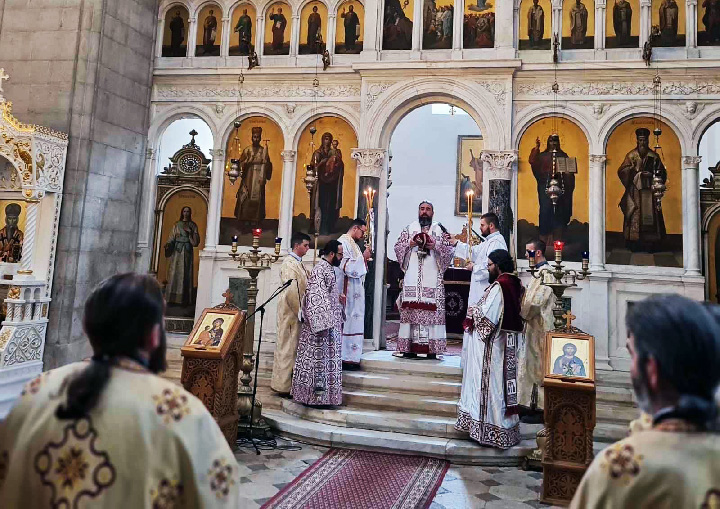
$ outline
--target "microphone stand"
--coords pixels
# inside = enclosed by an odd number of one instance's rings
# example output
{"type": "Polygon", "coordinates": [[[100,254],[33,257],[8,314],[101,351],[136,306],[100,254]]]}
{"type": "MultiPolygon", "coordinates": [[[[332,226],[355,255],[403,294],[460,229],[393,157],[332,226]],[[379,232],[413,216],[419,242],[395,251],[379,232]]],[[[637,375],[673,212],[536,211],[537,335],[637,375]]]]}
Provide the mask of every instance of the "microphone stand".
{"type": "Polygon", "coordinates": [[[253,313],[246,317],[245,322],[247,324],[249,319],[260,312],[260,328],[258,338],[257,352],[255,359],[255,368],[253,389],[251,401],[250,421],[248,428],[248,438],[253,445],[257,455],[260,455],[260,450],[252,435],[254,415],[254,411],[256,399],[259,362],[259,358],[262,339],[263,324],[266,305],[278,296],[291,285],[293,279],[290,279],[275,290],[271,296],[256,308],[253,313]]]}

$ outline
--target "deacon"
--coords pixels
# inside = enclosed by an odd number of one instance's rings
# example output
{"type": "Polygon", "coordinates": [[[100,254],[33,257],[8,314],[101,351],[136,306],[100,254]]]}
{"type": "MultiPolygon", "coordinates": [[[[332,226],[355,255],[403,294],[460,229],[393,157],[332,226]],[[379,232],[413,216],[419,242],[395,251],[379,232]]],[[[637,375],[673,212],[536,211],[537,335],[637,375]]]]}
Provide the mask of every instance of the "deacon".
{"type": "Polygon", "coordinates": [[[419,218],[402,231],[395,245],[397,259],[405,273],[403,287],[398,300],[398,306],[400,313],[400,326],[397,344],[397,351],[402,352],[404,357],[416,357],[418,353],[427,354],[429,358],[435,358],[438,353],[444,353],[446,346],[444,273],[451,263],[454,249],[445,238],[439,224],[433,221],[434,211],[433,206],[430,202],[424,201],[419,204],[419,218]]]}
{"type": "Polygon", "coordinates": [[[555,302],[554,295],[551,288],[542,282],[549,283],[554,281],[554,277],[548,272],[550,266],[544,256],[546,245],[542,240],[534,239],[527,243],[525,247],[529,257],[534,255],[535,261],[535,266],[541,273],[538,278],[532,278],[522,301],[521,316],[525,322],[525,331],[518,350],[518,399],[521,406],[528,407],[534,412],[537,408],[537,402],[532,397],[535,390],[543,379],[544,353],[545,334],[554,328],[554,318],[552,312],[555,302]]]}
{"type": "Polygon", "coordinates": [[[290,286],[279,296],[277,308],[277,339],[274,357],[271,385],[272,389],[284,396],[290,395],[292,372],[297,351],[301,325],[301,309],[304,295],[306,290],[308,273],[302,262],[303,257],[309,249],[311,239],[306,233],[296,232],[291,239],[291,252],[284,258],[280,271],[280,279],[283,284],[292,280],[290,286]]]}
{"type": "Polygon", "coordinates": [[[630,436],[608,447],[597,455],[585,474],[571,503],[570,508],[641,508],[656,507],[679,508],[715,508],[720,500],[720,440],[718,436],[718,408],[714,398],[720,382],[720,325],[717,320],[717,305],[709,305],[675,294],[653,296],[634,305],[626,314],[627,346],[631,361],[630,373],[636,401],[641,410],[653,416],[651,429],[637,431],[630,436]]]}
{"type": "Polygon", "coordinates": [[[324,247],[320,261],[313,269],[308,279],[303,308],[303,317],[292,382],[291,395],[295,401],[307,405],[342,405],[342,367],[341,363],[342,303],[346,299],[338,293],[334,268],[340,265],[343,257],[343,246],[336,240],[330,240],[324,247]]]}
{"type": "Polygon", "coordinates": [[[655,177],[664,185],[667,180],[667,172],[659,155],[649,147],[650,131],[645,128],[638,128],[636,132],[637,147],[628,152],[618,170],[618,176],[625,190],[620,202],[619,206],[624,216],[623,232],[627,247],[632,251],[654,251],[661,247],[666,235],[666,231],[662,209],[658,205],[652,188],[655,177]]]}
{"type": "Polygon", "coordinates": [[[516,355],[518,340],[523,328],[520,312],[524,289],[519,279],[513,273],[515,264],[506,250],[496,250],[489,254],[488,268],[491,284],[477,305],[469,308],[465,325],[471,332],[473,338],[469,342],[466,362],[464,368],[456,429],[469,432],[471,438],[483,445],[507,449],[520,442],[517,390],[516,355]]]}
{"type": "Polygon", "coordinates": [[[335,269],[338,287],[341,294],[346,295],[346,301],[344,307],[344,319],[342,333],[342,357],[343,365],[359,366],[363,348],[364,332],[365,298],[364,283],[367,272],[367,260],[372,256],[369,247],[362,251],[356,242],[363,238],[367,230],[366,222],[361,219],[355,219],[347,233],[342,235],[338,240],[342,245],[344,255],[340,266],[335,269]]]}

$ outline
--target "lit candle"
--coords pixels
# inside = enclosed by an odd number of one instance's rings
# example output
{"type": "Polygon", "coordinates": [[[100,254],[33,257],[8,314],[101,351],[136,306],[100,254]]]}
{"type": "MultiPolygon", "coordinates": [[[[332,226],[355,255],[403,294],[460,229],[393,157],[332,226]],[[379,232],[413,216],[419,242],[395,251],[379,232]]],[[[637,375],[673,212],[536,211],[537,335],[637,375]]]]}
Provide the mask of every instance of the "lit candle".
{"type": "Polygon", "coordinates": [[[559,240],[558,240],[554,242],[555,258],[556,262],[558,262],[558,263],[562,261],[562,251],[564,246],[564,242],[559,240]]]}
{"type": "Polygon", "coordinates": [[[527,250],[527,254],[529,262],[529,266],[531,269],[535,267],[536,263],[536,258],[535,251],[534,249],[532,250],[527,250]]]}
{"type": "Polygon", "coordinates": [[[589,263],[589,255],[588,251],[584,251],[582,254],[582,270],[585,271],[588,269],[589,263]]]}
{"type": "Polygon", "coordinates": [[[235,234],[232,238],[232,250],[235,251],[237,250],[238,240],[238,236],[236,235],[235,234]]]}
{"type": "Polygon", "coordinates": [[[262,233],[262,229],[260,228],[255,228],[251,230],[254,237],[258,238],[260,237],[262,233]]]}

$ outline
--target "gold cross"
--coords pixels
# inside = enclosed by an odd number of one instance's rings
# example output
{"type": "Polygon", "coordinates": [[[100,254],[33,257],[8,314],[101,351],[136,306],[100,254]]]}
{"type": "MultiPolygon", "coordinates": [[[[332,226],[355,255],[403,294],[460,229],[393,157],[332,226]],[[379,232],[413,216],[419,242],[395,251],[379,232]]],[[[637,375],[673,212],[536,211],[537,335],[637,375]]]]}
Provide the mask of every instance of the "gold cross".
{"type": "Polygon", "coordinates": [[[573,320],[578,317],[574,316],[571,311],[567,311],[566,313],[562,315],[562,318],[565,318],[567,323],[566,322],[567,329],[571,328],[572,324],[572,320],[573,320]]]}
{"type": "Polygon", "coordinates": [[[232,303],[231,301],[233,296],[229,288],[228,290],[227,288],[226,292],[223,293],[222,296],[225,297],[225,304],[227,305],[231,305],[232,303]]]}

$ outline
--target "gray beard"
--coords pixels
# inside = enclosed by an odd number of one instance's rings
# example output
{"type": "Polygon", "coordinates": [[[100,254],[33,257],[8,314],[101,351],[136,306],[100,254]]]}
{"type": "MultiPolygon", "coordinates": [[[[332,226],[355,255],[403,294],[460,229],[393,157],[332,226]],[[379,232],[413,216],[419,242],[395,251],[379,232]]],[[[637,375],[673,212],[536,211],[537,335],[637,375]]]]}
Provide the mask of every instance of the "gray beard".
{"type": "Polygon", "coordinates": [[[419,224],[422,226],[420,227],[429,226],[432,224],[432,218],[424,217],[420,216],[419,219],[419,224]]]}

